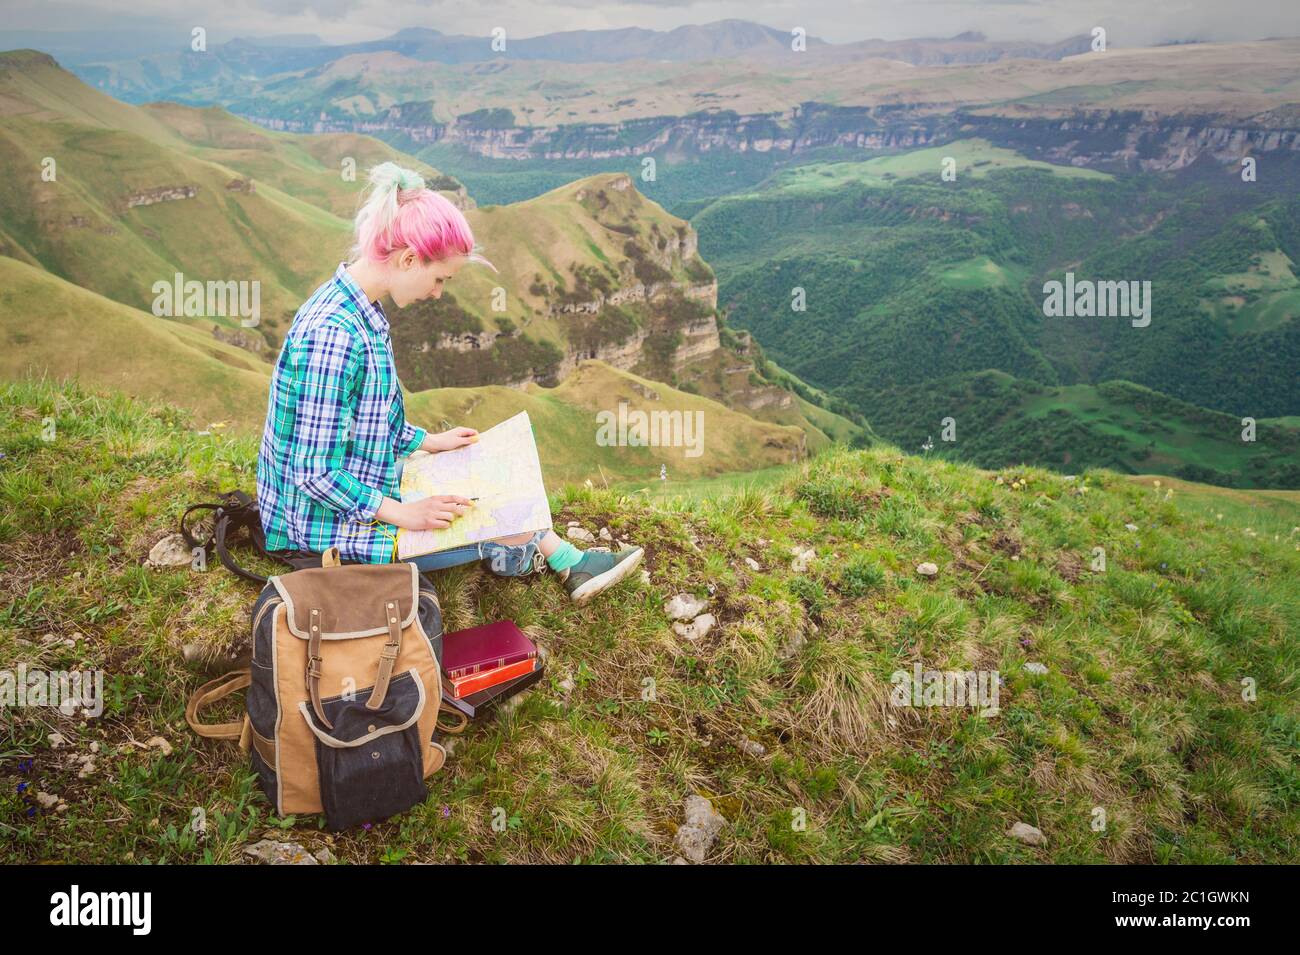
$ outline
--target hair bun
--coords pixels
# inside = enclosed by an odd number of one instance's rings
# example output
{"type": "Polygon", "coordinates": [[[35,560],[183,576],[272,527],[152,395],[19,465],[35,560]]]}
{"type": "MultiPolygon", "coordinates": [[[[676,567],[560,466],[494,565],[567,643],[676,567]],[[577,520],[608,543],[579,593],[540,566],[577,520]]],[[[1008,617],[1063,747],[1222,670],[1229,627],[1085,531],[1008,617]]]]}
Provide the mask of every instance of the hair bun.
{"type": "Polygon", "coordinates": [[[377,165],[371,168],[369,178],[371,185],[379,192],[416,190],[424,188],[426,180],[416,171],[404,168],[393,162],[389,161],[377,165]]]}

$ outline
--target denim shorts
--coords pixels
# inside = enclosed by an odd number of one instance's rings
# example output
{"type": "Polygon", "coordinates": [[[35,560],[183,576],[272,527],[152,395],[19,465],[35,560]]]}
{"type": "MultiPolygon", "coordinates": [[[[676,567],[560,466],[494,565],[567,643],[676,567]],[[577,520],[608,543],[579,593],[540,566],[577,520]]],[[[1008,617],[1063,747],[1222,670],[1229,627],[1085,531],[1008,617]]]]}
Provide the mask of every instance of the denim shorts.
{"type": "Polygon", "coordinates": [[[422,572],[442,569],[481,560],[494,573],[501,576],[524,576],[543,571],[546,566],[545,557],[537,546],[547,531],[537,531],[528,542],[520,545],[507,545],[492,541],[485,541],[406,559],[415,564],[422,572]]]}
{"type": "MultiPolygon", "coordinates": [[[[535,533],[527,543],[516,545],[507,545],[492,541],[484,541],[408,559],[423,571],[437,570],[481,560],[494,573],[501,576],[525,576],[545,570],[546,561],[538,546],[546,531],[542,530],[535,533]]],[[[406,458],[398,458],[396,463],[398,485],[406,458]]]]}

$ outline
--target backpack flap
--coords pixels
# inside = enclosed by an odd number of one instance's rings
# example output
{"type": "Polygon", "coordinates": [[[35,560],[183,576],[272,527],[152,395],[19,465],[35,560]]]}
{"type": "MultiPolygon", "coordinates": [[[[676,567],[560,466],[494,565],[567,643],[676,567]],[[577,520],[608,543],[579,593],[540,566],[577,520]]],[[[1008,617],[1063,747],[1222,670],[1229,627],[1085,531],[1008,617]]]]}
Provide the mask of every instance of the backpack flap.
{"type": "Polygon", "coordinates": [[[324,566],[274,578],[275,585],[284,600],[287,611],[286,622],[292,635],[309,640],[306,678],[312,706],[318,721],[328,730],[333,722],[322,706],[320,685],[323,672],[322,643],[329,640],[346,640],[385,634],[389,637],[378,655],[376,678],[366,705],[374,711],[383,704],[396,660],[400,652],[402,630],[414,623],[418,610],[419,573],[414,564],[391,564],[383,565],[350,565],[346,568],[324,566]]]}

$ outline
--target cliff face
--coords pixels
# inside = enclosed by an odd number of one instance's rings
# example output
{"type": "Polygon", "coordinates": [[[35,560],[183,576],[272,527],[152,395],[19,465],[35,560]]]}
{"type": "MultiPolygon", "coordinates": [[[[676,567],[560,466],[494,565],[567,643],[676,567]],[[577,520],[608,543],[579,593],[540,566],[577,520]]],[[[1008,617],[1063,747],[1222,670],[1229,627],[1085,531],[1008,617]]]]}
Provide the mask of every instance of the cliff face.
{"type": "Polygon", "coordinates": [[[596,359],[614,368],[686,388],[744,411],[795,412],[793,395],[760,374],[761,353],[747,336],[723,335],[717,309],[718,282],[698,256],[698,235],[688,223],[669,216],[638,193],[631,176],[603,173],[536,200],[487,212],[481,221],[514,269],[490,280],[501,284],[501,302],[515,302],[514,309],[495,313],[482,308],[493,289],[458,288],[440,300],[419,303],[394,316],[392,331],[399,372],[408,388],[469,387],[492,384],[520,388],[532,384],[553,388],[568,379],[585,361],[596,359]],[[577,240],[529,228],[531,215],[583,230],[577,240]],[[542,235],[551,239],[528,243],[530,258],[524,263],[510,244],[516,235],[542,235]]]}
{"type": "Polygon", "coordinates": [[[1090,167],[1113,167],[1156,172],[1183,169],[1205,155],[1225,164],[1263,153],[1300,153],[1300,132],[1292,122],[1290,129],[1280,125],[1286,117],[1263,115],[1257,125],[1218,122],[1214,117],[1165,117],[1146,112],[1088,111],[1064,117],[1036,118],[960,114],[955,118],[975,130],[975,134],[1053,162],[1090,167]]]}
{"type": "Polygon", "coordinates": [[[834,145],[871,151],[915,148],[960,137],[982,137],[1037,152],[1041,158],[1083,166],[1121,167],[1155,171],[1182,169],[1205,153],[1225,161],[1248,154],[1300,150],[1296,118],[1275,111],[1254,117],[1249,123],[1222,121],[1213,116],[1173,116],[1144,112],[1092,110],[1053,116],[1014,104],[1000,112],[943,112],[938,104],[891,104],[865,107],[837,107],[808,102],[787,112],[743,115],[732,112],[699,113],[681,117],[659,117],[622,123],[492,127],[454,123],[406,123],[396,114],[370,120],[325,120],[309,123],[269,121],[265,124],[302,132],[365,132],[382,138],[400,136],[421,144],[440,143],[457,145],[488,159],[611,159],[650,155],[671,147],[701,152],[720,151],[792,154],[834,145]]]}

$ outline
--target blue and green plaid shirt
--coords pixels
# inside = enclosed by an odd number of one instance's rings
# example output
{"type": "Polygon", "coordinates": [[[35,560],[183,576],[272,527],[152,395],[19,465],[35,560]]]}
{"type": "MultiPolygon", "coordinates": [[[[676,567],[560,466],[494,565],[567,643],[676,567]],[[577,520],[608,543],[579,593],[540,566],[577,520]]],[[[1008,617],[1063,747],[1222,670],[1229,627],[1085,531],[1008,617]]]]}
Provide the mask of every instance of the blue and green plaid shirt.
{"type": "Polygon", "coordinates": [[[258,460],[257,497],[268,550],[298,549],[319,552],[336,545],[342,558],[375,563],[392,561],[394,526],[372,521],[385,496],[400,500],[395,460],[419,448],[427,432],[406,422],[403,398],[394,363],[388,321],[377,303],[370,303],[341,263],[333,277],[317,289],[295,316],[279,356],[271,382],[267,417],[258,460]]]}

